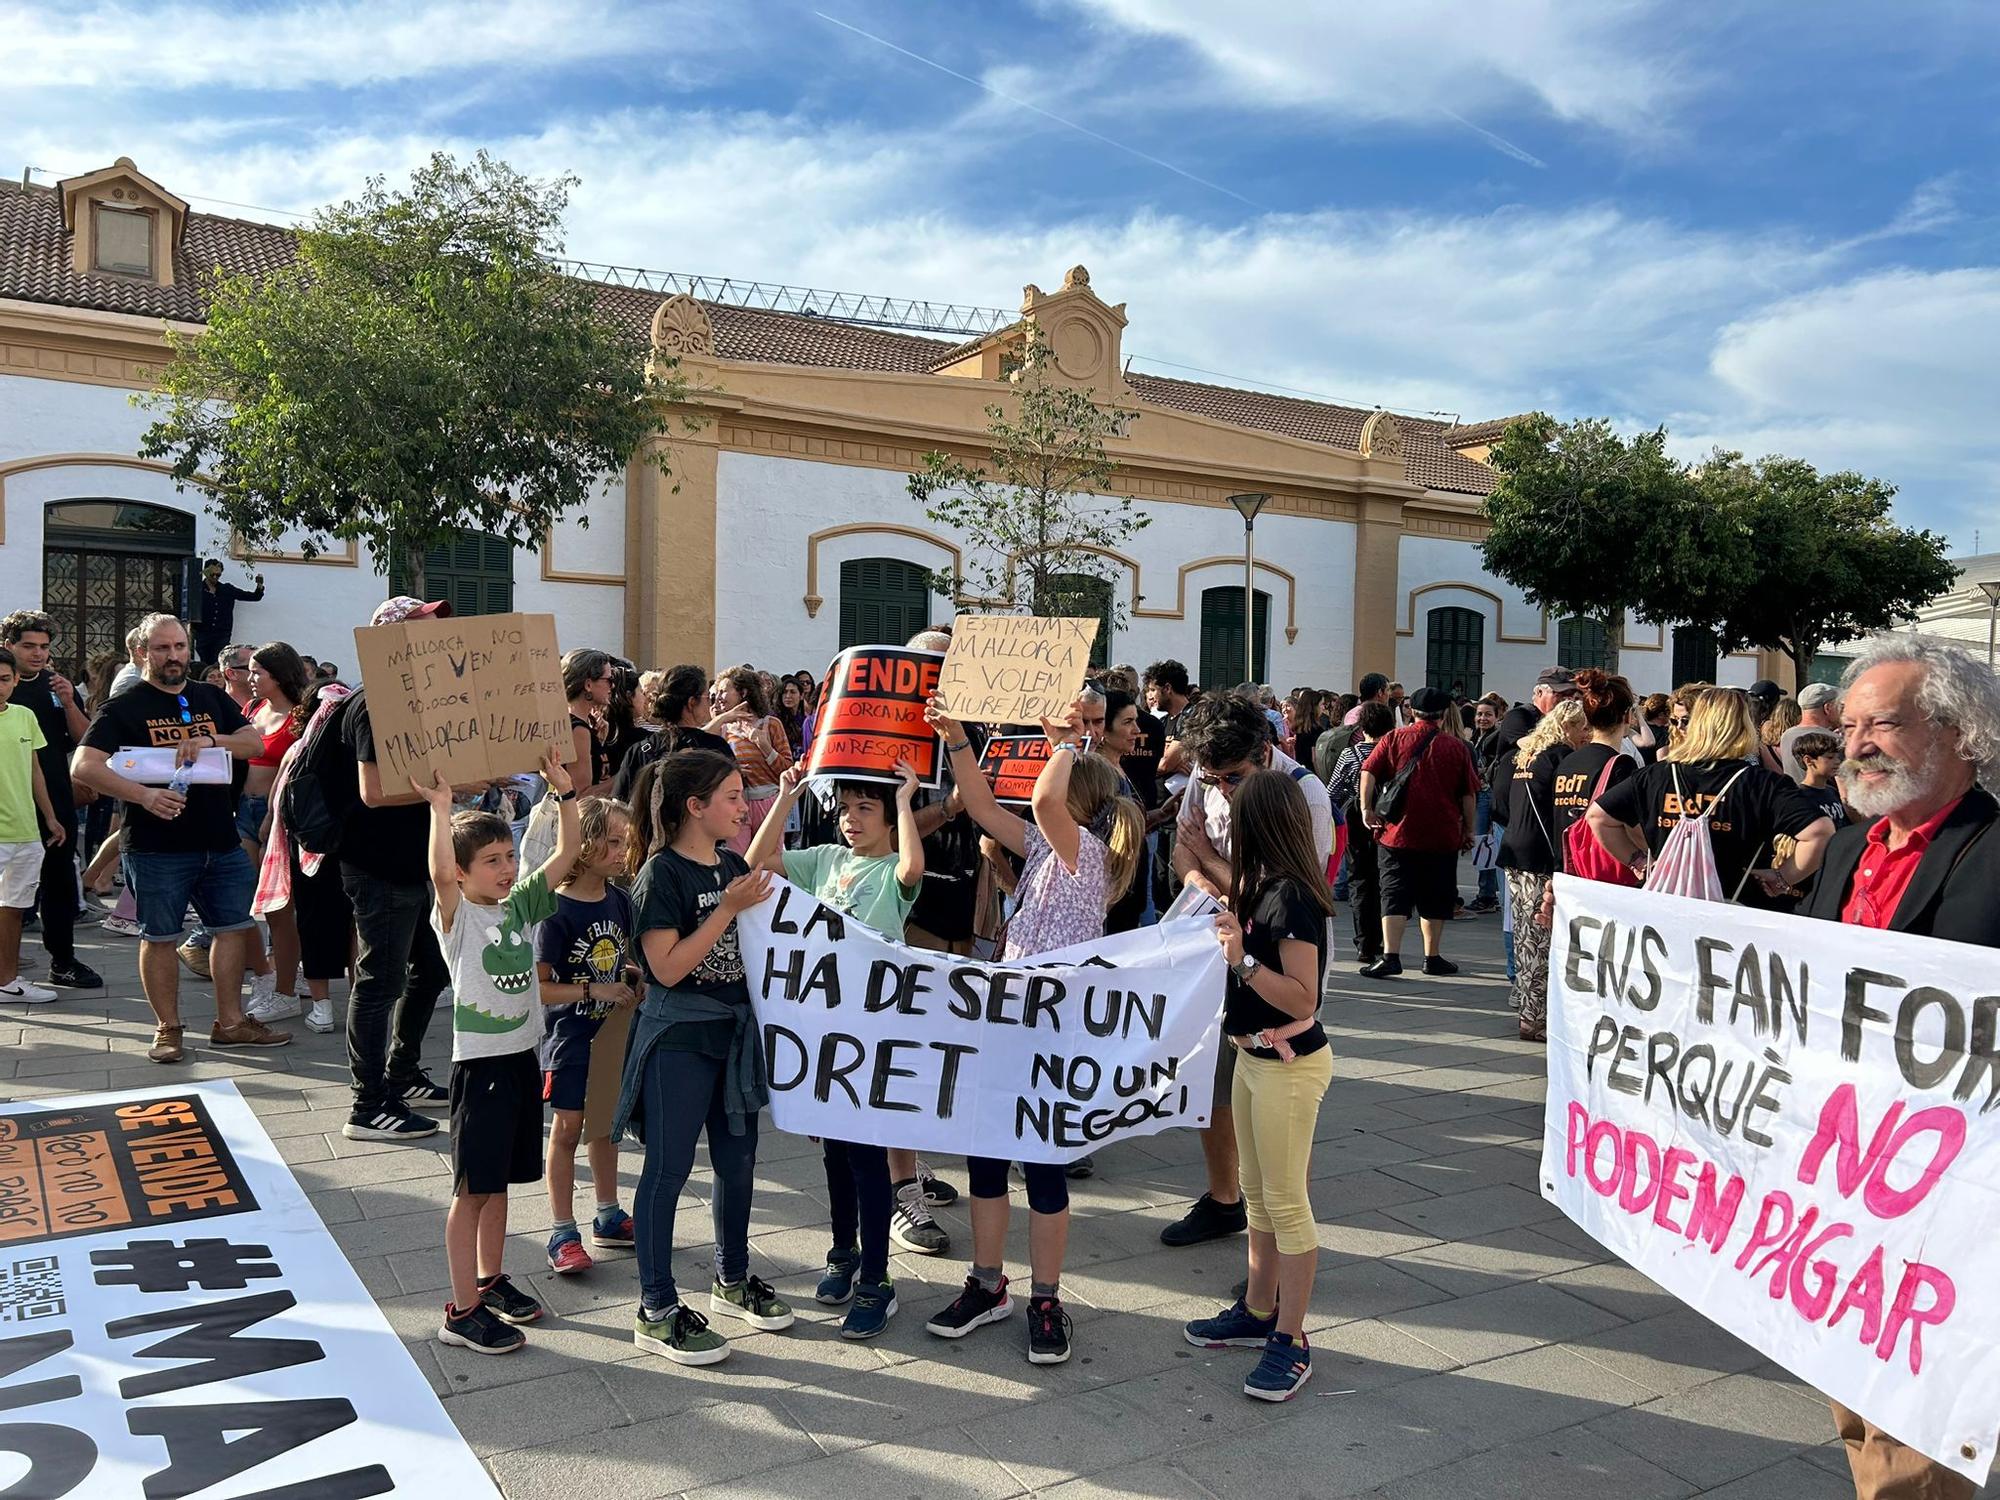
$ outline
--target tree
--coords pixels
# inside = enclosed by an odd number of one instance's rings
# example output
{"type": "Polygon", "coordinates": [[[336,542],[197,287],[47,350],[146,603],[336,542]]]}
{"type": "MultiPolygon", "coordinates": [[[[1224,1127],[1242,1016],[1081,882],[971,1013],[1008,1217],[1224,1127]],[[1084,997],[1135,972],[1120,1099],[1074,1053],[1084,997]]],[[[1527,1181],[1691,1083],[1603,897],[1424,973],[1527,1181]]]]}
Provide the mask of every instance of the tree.
{"type": "MultiPolygon", "coordinates": [[[[337,540],[365,541],[384,572],[393,556],[420,588],[423,552],[461,529],[493,534],[530,548],[665,427],[664,409],[683,389],[671,369],[648,371],[645,342],[601,317],[594,289],[560,270],[561,219],[574,178],[534,181],[482,153],[467,165],[439,153],[396,194],[375,177],[358,198],[321,211],[297,236],[297,258],[267,275],[219,275],[210,287],[207,329],[196,335],[166,334],[174,358],[140,402],[157,412],[140,452],[171,459],[174,479],[204,492],[217,516],[253,547],[292,532],[310,557],[337,540]]],[[[665,455],[655,448],[647,459],[666,472],[665,455]]]]}
{"type": "Polygon", "coordinates": [[[1718,450],[1690,474],[1704,508],[1727,518],[1746,540],[1745,576],[1722,587],[1692,576],[1681,605],[1685,619],[1716,629],[1723,650],[1760,647],[1781,650],[1793,661],[1799,683],[1807,682],[1814,657],[1825,644],[1887,629],[1914,618],[1920,608],[1951,588],[1956,575],[1944,535],[1896,526],[1889,515],[1895,486],[1850,471],[1822,474],[1805,461],[1775,455],[1747,464],[1740,453],[1718,450]]]}
{"type": "Polygon", "coordinates": [[[1487,458],[1500,477],[1485,506],[1491,528],[1482,548],[1486,568],[1521,589],[1529,601],[1558,618],[1583,614],[1618,625],[1629,609],[1650,621],[1684,619],[1683,595],[1693,575],[1709,580],[1717,593],[1727,593],[1745,573],[1741,538],[1730,519],[1706,510],[1686,470],[1665,452],[1665,428],[1626,440],[1603,419],[1579,419],[1565,424],[1539,412],[1510,424],[1487,458]]]}
{"type": "MultiPolygon", "coordinates": [[[[932,587],[952,600],[968,596],[1027,603],[1038,616],[1095,616],[1098,606],[1090,597],[1096,581],[1115,582],[1120,566],[1100,549],[1116,550],[1151,521],[1130,499],[1106,494],[1117,465],[1106,452],[1105,439],[1124,433],[1132,416],[1097,403],[1091,390],[1065,387],[1043,377],[1048,346],[1033,329],[1012,377],[1018,392],[1010,403],[987,405],[990,458],[978,466],[935,450],[924,455],[922,467],[908,478],[908,489],[930,521],[963,536],[969,545],[964,577],[946,570],[933,574],[932,587]]],[[[1113,593],[1112,618],[1121,623],[1126,612],[1113,593]]]]}

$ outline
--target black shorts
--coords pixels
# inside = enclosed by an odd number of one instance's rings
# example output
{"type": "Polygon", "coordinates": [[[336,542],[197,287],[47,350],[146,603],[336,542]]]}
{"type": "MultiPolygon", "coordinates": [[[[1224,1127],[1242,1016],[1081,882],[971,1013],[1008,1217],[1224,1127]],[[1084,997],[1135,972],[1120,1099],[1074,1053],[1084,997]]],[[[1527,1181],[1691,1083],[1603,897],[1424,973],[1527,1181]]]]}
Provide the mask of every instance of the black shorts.
{"type": "Polygon", "coordinates": [[[1381,911],[1386,916],[1447,920],[1453,916],[1458,899],[1456,871],[1459,854],[1456,850],[1401,850],[1377,844],[1381,911]]]}
{"type": "Polygon", "coordinates": [[[505,1193],[510,1184],[537,1182],[542,1177],[542,1079],[535,1051],[528,1050],[497,1057],[471,1059],[453,1063],[449,1091],[450,1127],[454,1192],[478,1195],[505,1193]]]}
{"type": "Polygon", "coordinates": [[[553,1069],[545,1069],[542,1073],[542,1098],[556,1111],[582,1112],[588,1092],[589,1068],[587,1061],[563,1064],[553,1069]]]}

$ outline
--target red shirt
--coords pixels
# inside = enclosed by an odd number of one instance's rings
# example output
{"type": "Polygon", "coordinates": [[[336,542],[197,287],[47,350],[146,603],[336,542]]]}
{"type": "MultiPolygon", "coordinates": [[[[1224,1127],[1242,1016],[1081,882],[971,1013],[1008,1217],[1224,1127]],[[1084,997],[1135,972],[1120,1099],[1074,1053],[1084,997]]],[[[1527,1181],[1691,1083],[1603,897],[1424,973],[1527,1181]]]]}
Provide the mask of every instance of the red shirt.
{"type": "Polygon", "coordinates": [[[1413,851],[1457,851],[1471,830],[1463,824],[1460,799],[1476,797],[1480,783],[1466,742],[1430,724],[1421,723],[1391,732],[1378,741],[1362,767],[1377,779],[1377,794],[1420,744],[1434,737],[1407,786],[1402,819],[1384,828],[1376,837],[1383,847],[1413,851]]]}
{"type": "Polygon", "coordinates": [[[1889,848],[1890,825],[1886,818],[1878,821],[1870,832],[1840,916],[1844,923],[1887,929],[1938,829],[1963,799],[1954,800],[1913,831],[1900,848],[1889,848]]]}

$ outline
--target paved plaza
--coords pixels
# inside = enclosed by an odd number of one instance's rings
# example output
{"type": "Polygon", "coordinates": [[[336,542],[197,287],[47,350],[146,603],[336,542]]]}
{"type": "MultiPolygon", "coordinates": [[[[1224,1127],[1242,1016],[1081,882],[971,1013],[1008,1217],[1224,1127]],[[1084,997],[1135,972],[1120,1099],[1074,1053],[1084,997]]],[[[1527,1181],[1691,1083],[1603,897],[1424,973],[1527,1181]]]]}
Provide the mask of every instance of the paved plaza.
{"type": "MultiPolygon", "coordinates": [[[[1337,963],[1324,1013],[1338,1053],[1312,1167],[1322,1255],[1309,1328],[1316,1370],[1300,1399],[1273,1408],[1239,1394],[1256,1352],[1203,1353],[1183,1342],[1181,1323],[1222,1306],[1243,1270],[1243,1240],[1170,1251],[1157,1238],[1203,1184],[1196,1137],[1182,1130],[1101,1153],[1096,1178],[1072,1184],[1076,1211],[1064,1297],[1075,1319],[1075,1357],[1064,1367],[1029,1367],[1021,1319],[953,1344],[924,1333],[922,1322],[957,1290],[971,1236],[961,1205],[940,1215],[956,1242],[950,1257],[895,1257],[900,1312],[880,1341],[850,1344],[810,1295],[826,1250],[824,1182],[816,1144],[767,1130],[752,1228],[753,1265],[801,1310],[792,1331],[735,1338],[733,1358],[707,1370],[676,1367],[632,1347],[635,1266],[614,1251],[582,1278],[545,1272],[546,1203],[537,1190],[515,1199],[508,1268],[550,1307],[525,1352],[490,1360],[434,1343],[447,1280],[441,1236],[448,1175],[445,1136],[408,1146],[350,1143],[338,1134],[348,1103],[343,1039],[306,1033],[281,1052],[218,1054],[204,1045],[213,1000],[188,983],[190,1063],[169,1071],[145,1060],[150,1031],[131,942],[84,933],[83,954],[111,978],[110,994],[0,1013],[0,1094],[24,1099],[203,1078],[235,1080],[459,1428],[508,1496],[603,1500],[672,1496],[895,1500],[1026,1495],[1281,1500],[1325,1496],[1651,1500],[1699,1494],[1754,1500],[1851,1496],[1844,1457],[1817,1393],[1665,1295],[1563,1219],[1537,1192],[1543,1052],[1514,1041],[1493,918],[1450,928],[1463,978],[1370,984],[1337,963]]],[[[708,1235],[706,1171],[696,1171],[680,1213],[681,1279],[699,1287],[708,1235]]],[[[430,1059],[442,1078],[449,1053],[448,1007],[439,1010],[430,1059]]],[[[1024,1275],[1026,1206],[1018,1198],[1009,1269],[1024,1275]]],[[[626,1202],[640,1162],[624,1154],[626,1202]]],[[[963,1187],[962,1163],[933,1164],[963,1187]]]]}

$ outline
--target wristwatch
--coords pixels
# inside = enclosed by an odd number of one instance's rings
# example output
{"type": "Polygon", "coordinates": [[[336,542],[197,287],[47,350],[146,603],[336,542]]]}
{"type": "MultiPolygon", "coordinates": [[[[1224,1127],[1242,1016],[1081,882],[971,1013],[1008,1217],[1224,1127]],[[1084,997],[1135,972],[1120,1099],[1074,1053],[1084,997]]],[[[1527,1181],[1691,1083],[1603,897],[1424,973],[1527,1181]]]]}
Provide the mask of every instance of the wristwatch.
{"type": "Polygon", "coordinates": [[[1232,972],[1241,983],[1248,984],[1255,973],[1261,966],[1254,956],[1246,952],[1240,962],[1230,966],[1232,972]]]}

